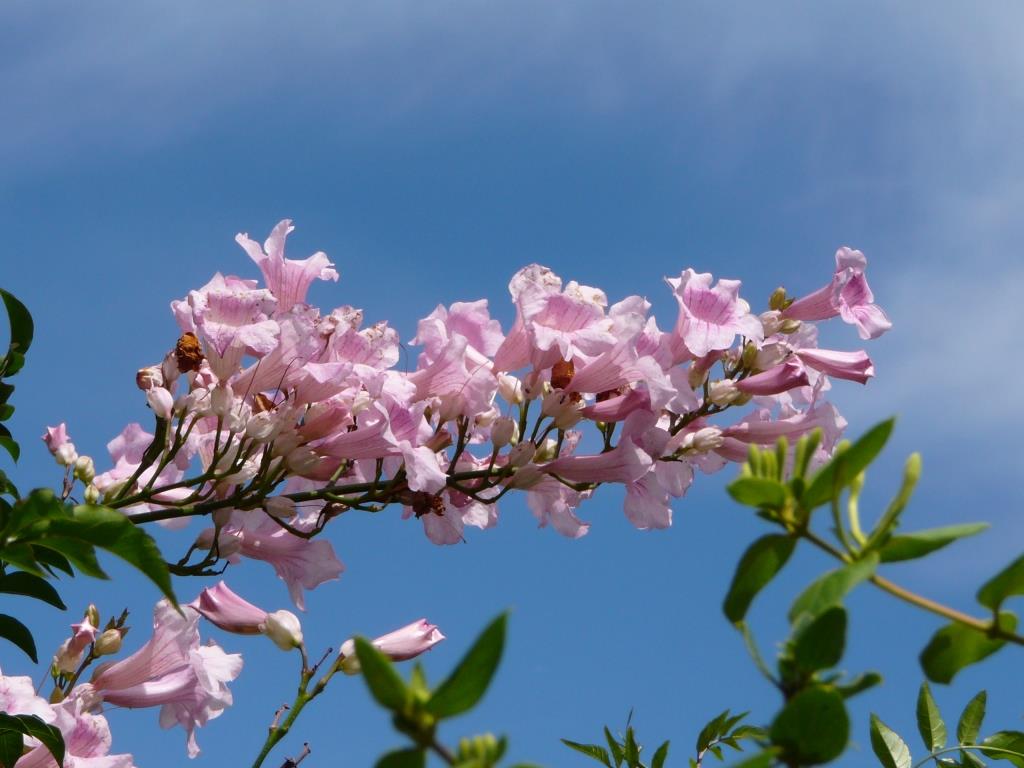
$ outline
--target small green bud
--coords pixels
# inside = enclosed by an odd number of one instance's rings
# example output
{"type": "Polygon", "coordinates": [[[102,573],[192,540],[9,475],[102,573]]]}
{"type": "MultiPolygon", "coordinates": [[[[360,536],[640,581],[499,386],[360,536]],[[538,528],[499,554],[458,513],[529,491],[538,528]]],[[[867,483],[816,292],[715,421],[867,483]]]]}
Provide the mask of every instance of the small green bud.
{"type": "Polygon", "coordinates": [[[123,637],[122,632],[118,629],[108,629],[101,634],[99,638],[95,641],[93,651],[95,655],[100,656],[110,655],[119,652],[121,648],[123,637]]]}
{"type": "Polygon", "coordinates": [[[780,286],[773,291],[769,299],[769,308],[772,310],[780,311],[785,308],[786,302],[786,291],[784,287],[780,286]]]}
{"type": "Polygon", "coordinates": [[[783,334],[792,334],[799,330],[801,326],[801,321],[790,318],[782,321],[779,327],[779,332],[783,334]]]}

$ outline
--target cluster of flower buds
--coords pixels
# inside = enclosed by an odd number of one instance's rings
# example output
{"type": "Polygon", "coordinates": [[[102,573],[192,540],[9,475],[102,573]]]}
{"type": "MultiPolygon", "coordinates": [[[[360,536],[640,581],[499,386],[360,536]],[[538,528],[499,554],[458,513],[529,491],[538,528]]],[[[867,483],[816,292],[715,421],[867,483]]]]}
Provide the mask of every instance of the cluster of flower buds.
{"type": "MultiPolygon", "coordinates": [[[[137,521],[182,526],[197,514],[213,521],[190,551],[202,559],[187,566],[206,574],[218,560],[259,559],[273,565],[301,609],[304,592],[343,571],[329,541],[315,538],[330,520],[349,510],[377,511],[396,502],[438,545],[460,542],[466,527],[489,528],[498,521],[497,501],[510,490],[521,490],[538,521],[571,538],[585,535],[590,525],[579,516],[580,507],[602,483],[625,487],[624,513],[639,530],[670,526],[673,500],[685,495],[697,471],[709,473],[745,458],[749,445],[764,446],[820,429],[819,462],[829,455],[846,423],[825,397],[834,378],[864,383],[875,373],[867,353],[818,348],[816,321],[837,317],[855,326],[862,340],[876,338],[891,326],[865,279],[866,258],[858,251],[841,247],[826,285],[798,299],[779,288],[759,315],[739,296],[740,283],[688,269],[666,281],[679,307],[671,326],[660,328],[645,298],[632,295],[610,305],[603,290],[563,280],[545,267],[531,264],[514,275],[509,286],[516,318],[507,332],[491,317],[486,299],[438,307],[421,321],[413,342],[421,348],[414,371],[400,369],[399,334],[384,321],[364,328],[362,311],[345,305],[324,313],[305,302],[313,280],[337,280],[338,274],[322,252],[300,261],[283,255],[291,223],[283,220],[262,247],[244,234],[236,239],[262,272],[264,282],[219,274],[171,306],[182,334],[160,363],[140,370],[136,379],[155,418],[152,432],[133,422],[108,444],[114,467],[91,478],[86,496],[123,510],[137,521]]],[[[60,462],[68,465],[73,453],[62,424],[44,438],[60,462]]]]}

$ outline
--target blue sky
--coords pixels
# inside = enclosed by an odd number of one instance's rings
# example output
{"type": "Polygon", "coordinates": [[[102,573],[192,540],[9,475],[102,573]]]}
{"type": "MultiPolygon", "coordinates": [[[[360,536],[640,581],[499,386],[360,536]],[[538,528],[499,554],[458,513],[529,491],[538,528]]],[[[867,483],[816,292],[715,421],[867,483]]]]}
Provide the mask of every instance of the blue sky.
{"type": "MultiPolygon", "coordinates": [[[[1024,15],[1015,3],[720,4],[569,2],[304,3],[96,2],[83,6],[11,0],[0,11],[0,223],[4,231],[2,284],[25,300],[37,318],[37,342],[18,387],[13,427],[25,446],[19,485],[55,484],[58,476],[37,437],[44,425],[66,420],[79,449],[99,456],[124,423],[147,417],[133,380],[137,367],[156,361],[177,334],[167,304],[219,271],[257,275],[232,238],[240,230],[261,238],[282,217],[296,219],[291,254],[326,250],[342,277],[311,296],[325,308],[349,302],[396,326],[406,341],[435,304],[486,297],[508,327],[507,280],[517,268],[535,260],[617,297],[644,293],[666,326],[676,310],[661,278],[690,267],[744,280],[744,295],[758,303],[780,282],[796,294],[822,284],[837,245],[852,245],[869,255],[869,279],[896,328],[871,348],[879,375],[866,389],[837,385],[836,397],[855,433],[895,412],[901,421],[884,463],[869,478],[868,502],[884,503],[908,451],[923,450],[926,474],[906,524],[923,528],[959,520],[990,519],[993,531],[924,564],[892,567],[893,579],[969,610],[978,584],[1018,553],[1024,531],[1019,476],[1024,407],[1014,393],[1024,372],[1020,344],[1024,183],[1024,58],[1017,34],[1024,15]]],[[[664,533],[638,533],[624,520],[614,491],[584,507],[592,532],[577,543],[540,529],[520,502],[504,505],[500,527],[441,550],[395,514],[342,520],[331,535],[348,573],[313,593],[305,631],[313,647],[335,645],[354,632],[377,634],[425,614],[451,638],[428,657],[428,672],[439,678],[493,614],[511,607],[511,637],[501,674],[483,707],[445,731],[450,737],[492,728],[510,733],[514,756],[550,765],[585,765],[556,741],[596,737],[602,724],[621,725],[630,709],[648,742],[673,738],[677,765],[703,722],[727,706],[766,721],[777,704],[718,609],[735,561],[762,526],[724,496],[728,472],[700,483],[676,507],[675,527],[664,533]]],[[[867,713],[872,710],[910,737],[919,651],[939,623],[866,588],[854,595],[847,669],[859,672],[875,661],[887,684],[857,700],[850,766],[868,764],[867,713]]],[[[291,695],[294,661],[255,639],[217,637],[247,657],[235,707],[200,733],[200,766],[246,764],[276,706],[291,695]]],[[[362,766],[399,741],[354,680],[342,680],[317,704],[286,748],[310,741],[315,753],[305,764],[362,766]]],[[[1020,658],[1008,650],[937,694],[949,717],[980,687],[989,687],[993,725],[1020,728],[1020,658]]],[[[117,751],[132,751],[145,768],[183,764],[181,732],[157,732],[155,712],[112,713],[117,751]]],[[[784,636],[787,601],[827,563],[804,552],[754,609],[754,627],[766,652],[784,636]]],[[[134,644],[142,640],[153,590],[77,580],[65,588],[69,603],[136,610],[134,644]]],[[[275,608],[287,605],[286,589],[258,563],[229,571],[233,586],[275,608]]],[[[43,610],[31,613],[48,645],[60,642],[69,617],[43,610]]],[[[29,669],[9,648],[0,657],[6,673],[29,669]]],[[[162,538],[172,555],[190,537],[162,538]]],[[[854,331],[840,327],[834,338],[856,345],[854,331]]],[[[188,597],[202,585],[193,580],[178,587],[188,597]]]]}

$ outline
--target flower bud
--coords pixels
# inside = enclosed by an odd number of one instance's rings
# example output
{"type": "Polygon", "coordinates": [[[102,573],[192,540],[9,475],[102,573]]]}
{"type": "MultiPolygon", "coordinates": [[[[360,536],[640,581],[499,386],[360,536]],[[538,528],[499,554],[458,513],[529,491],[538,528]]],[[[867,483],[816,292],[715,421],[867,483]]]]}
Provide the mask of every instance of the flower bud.
{"type": "Polygon", "coordinates": [[[801,328],[801,321],[790,318],[783,321],[780,325],[779,332],[783,334],[793,334],[801,328]]]}
{"type": "Polygon", "coordinates": [[[538,463],[544,463],[553,460],[556,456],[557,442],[551,438],[547,438],[538,446],[534,455],[534,460],[538,463]]]}
{"type": "Polygon", "coordinates": [[[87,504],[95,504],[99,503],[101,496],[99,489],[94,484],[90,484],[86,486],[84,493],[84,499],[87,504]]]}
{"type": "Polygon", "coordinates": [[[320,457],[310,448],[303,446],[295,449],[288,453],[286,460],[288,467],[296,474],[302,476],[311,472],[317,467],[320,462],[320,457]]]}
{"type": "Polygon", "coordinates": [[[165,357],[160,366],[160,370],[163,381],[163,385],[170,389],[176,382],[179,377],[181,372],[178,366],[177,357],[174,351],[170,351],[165,357]]]}
{"type": "Polygon", "coordinates": [[[541,412],[543,416],[549,416],[553,418],[556,427],[560,429],[569,429],[582,419],[582,401],[573,397],[573,393],[568,393],[561,390],[555,390],[544,396],[541,412]]]}
{"type": "Polygon", "coordinates": [[[263,629],[264,633],[282,650],[288,651],[303,645],[303,636],[299,619],[292,612],[285,610],[280,610],[267,614],[263,629]]]}
{"type": "Polygon", "coordinates": [[[163,375],[160,368],[156,366],[149,366],[138,370],[136,377],[136,381],[137,387],[141,390],[147,391],[157,387],[162,387],[164,383],[163,375]]]}
{"type": "Polygon", "coordinates": [[[122,645],[123,637],[122,630],[114,628],[103,632],[95,642],[94,647],[94,653],[99,656],[110,655],[114,654],[120,651],[122,645]]]}
{"type": "Polygon", "coordinates": [[[772,310],[772,311],[762,313],[759,317],[762,326],[764,338],[767,338],[778,333],[782,322],[779,311],[772,310]]]}
{"type": "Polygon", "coordinates": [[[522,386],[521,391],[524,399],[532,401],[545,393],[545,386],[550,386],[540,376],[540,371],[532,371],[521,382],[522,386]]]}
{"type": "MultiPolygon", "coordinates": [[[[372,645],[393,661],[402,661],[411,659],[430,649],[446,637],[435,626],[422,619],[371,641],[372,645]]],[[[340,649],[342,671],[351,675],[357,674],[361,669],[355,651],[354,639],[344,641],[340,649]]]]}
{"type": "Polygon", "coordinates": [[[65,467],[74,465],[78,458],[78,455],[74,444],[70,442],[66,442],[56,449],[54,456],[58,464],[65,467]]]}
{"type": "Polygon", "coordinates": [[[90,604],[85,611],[84,616],[92,626],[97,627],[100,625],[101,619],[98,609],[94,604],[90,604]]]}
{"type": "Polygon", "coordinates": [[[86,484],[91,483],[96,474],[94,463],[91,457],[87,456],[79,456],[76,460],[74,466],[74,476],[86,484]]]}
{"type": "Polygon", "coordinates": [[[510,374],[502,373],[497,376],[498,382],[498,394],[508,403],[514,405],[521,404],[524,400],[523,384],[518,378],[510,374]]]}
{"type": "Polygon", "coordinates": [[[233,393],[230,386],[225,384],[219,384],[211,390],[211,410],[214,415],[222,418],[228,415],[232,408],[234,401],[233,393]]]}
{"type": "Polygon", "coordinates": [[[787,299],[785,287],[780,286],[773,291],[769,298],[769,307],[771,310],[780,311],[786,307],[786,301],[787,299]]]}
{"type": "Polygon", "coordinates": [[[534,443],[530,441],[519,443],[512,447],[508,455],[508,464],[518,469],[531,463],[536,453],[536,447],[534,443]]]}
{"type": "Polygon", "coordinates": [[[264,500],[264,508],[268,515],[277,518],[282,519],[291,517],[295,515],[295,502],[291,499],[285,496],[274,496],[264,500]]]}
{"type": "Polygon", "coordinates": [[[166,420],[170,419],[173,411],[174,400],[170,392],[161,386],[152,388],[147,391],[146,399],[150,407],[158,418],[166,420]]]}
{"type": "Polygon", "coordinates": [[[511,443],[517,443],[519,439],[519,426],[516,420],[509,417],[502,417],[495,420],[491,428],[491,440],[495,449],[499,449],[511,443]]]}
{"type": "Polygon", "coordinates": [[[709,398],[712,403],[719,406],[723,406],[728,405],[736,401],[741,395],[734,382],[728,379],[723,379],[711,383],[709,387],[709,398]]]}

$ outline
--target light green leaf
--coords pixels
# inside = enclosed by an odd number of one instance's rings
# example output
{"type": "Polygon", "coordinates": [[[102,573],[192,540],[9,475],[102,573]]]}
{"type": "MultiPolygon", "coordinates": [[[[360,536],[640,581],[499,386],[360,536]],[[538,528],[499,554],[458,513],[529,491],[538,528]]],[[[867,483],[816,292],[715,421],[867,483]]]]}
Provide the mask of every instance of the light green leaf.
{"type": "Polygon", "coordinates": [[[875,672],[868,672],[859,675],[844,684],[836,685],[837,691],[846,699],[871,688],[882,682],[882,676],[875,672]]]}
{"type": "Polygon", "coordinates": [[[989,528],[989,523],[968,523],[931,529],[893,536],[879,548],[880,562],[894,562],[911,560],[923,557],[959,539],[975,535],[989,528]]]}
{"type": "Polygon", "coordinates": [[[801,501],[805,509],[812,509],[829,501],[854,480],[874,459],[883,449],[891,434],[895,420],[890,419],[875,426],[844,451],[838,454],[818,472],[805,492],[801,501]]]}
{"type": "Polygon", "coordinates": [[[947,730],[936,703],[933,697],[927,682],[923,682],[920,688],[916,709],[917,725],[925,746],[930,753],[946,747],[947,730]]]}
{"type": "Polygon", "coordinates": [[[738,564],[723,605],[723,610],[727,618],[735,624],[744,618],[754,598],[779,572],[791,556],[796,543],[795,539],[787,535],[771,534],[757,539],[744,553],[738,564]]]}
{"type": "Polygon", "coordinates": [[[957,737],[960,744],[973,744],[977,741],[986,712],[987,698],[987,692],[983,690],[974,696],[968,703],[962,713],[957,726],[957,737]]]}
{"type": "Polygon", "coordinates": [[[426,755],[425,750],[417,748],[410,748],[390,752],[381,757],[375,764],[375,768],[425,768],[426,764],[426,755]]]}
{"type": "Polygon", "coordinates": [[[502,613],[482,633],[448,678],[435,691],[424,707],[438,718],[451,717],[469,710],[481,699],[488,688],[502,656],[508,615],[502,613]]]}
{"type": "Polygon", "coordinates": [[[981,587],[977,595],[978,602],[996,612],[1005,599],[1011,596],[1024,594],[1024,555],[1022,555],[981,587]]]}
{"type": "Polygon", "coordinates": [[[667,758],[669,751],[670,741],[665,741],[656,751],[652,757],[651,768],[663,768],[665,761],[667,758]]]}
{"type": "Polygon", "coordinates": [[[911,768],[912,762],[911,754],[908,746],[901,737],[882,722],[876,715],[871,714],[870,737],[872,748],[884,768],[911,768]]]}
{"type": "Polygon", "coordinates": [[[403,711],[410,697],[404,682],[398,674],[392,662],[369,642],[363,638],[357,636],[354,643],[362,674],[373,697],[380,705],[393,712],[403,711]]]}
{"type": "Polygon", "coordinates": [[[788,614],[790,622],[794,622],[801,613],[807,613],[816,616],[833,606],[840,604],[845,596],[858,584],[872,576],[878,566],[878,557],[875,552],[862,559],[826,574],[815,581],[795,600],[788,614]]]}
{"type": "Polygon", "coordinates": [[[578,743],[567,739],[561,739],[562,743],[568,747],[574,750],[590,757],[594,760],[604,765],[608,768],[611,768],[612,764],[608,752],[602,747],[598,745],[578,743]]]}
{"type": "Polygon", "coordinates": [[[776,480],[756,477],[741,477],[728,484],[727,490],[734,500],[744,505],[756,508],[779,509],[784,506],[787,495],[787,490],[785,486],[776,480]]]}
{"type": "Polygon", "coordinates": [[[995,748],[991,750],[984,750],[982,754],[993,760],[1007,760],[1018,768],[1024,768],[1024,734],[1020,731],[1000,731],[986,738],[982,743],[985,746],[995,748]],[[994,750],[1006,750],[1005,752],[994,750]]]}

